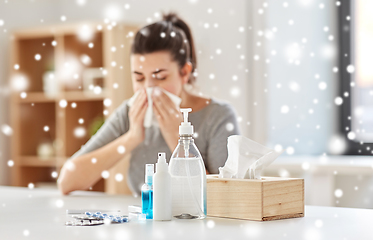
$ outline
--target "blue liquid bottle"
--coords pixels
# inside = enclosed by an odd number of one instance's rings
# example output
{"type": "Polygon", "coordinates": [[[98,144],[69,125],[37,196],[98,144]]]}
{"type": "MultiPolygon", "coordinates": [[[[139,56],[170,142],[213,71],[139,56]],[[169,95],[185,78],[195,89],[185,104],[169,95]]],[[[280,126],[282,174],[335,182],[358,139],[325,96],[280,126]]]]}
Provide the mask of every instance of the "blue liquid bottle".
{"type": "Polygon", "coordinates": [[[153,219],[153,182],[154,168],[154,164],[146,164],[145,173],[145,184],[143,185],[141,189],[142,207],[142,213],[146,215],[146,219],[153,219]]]}

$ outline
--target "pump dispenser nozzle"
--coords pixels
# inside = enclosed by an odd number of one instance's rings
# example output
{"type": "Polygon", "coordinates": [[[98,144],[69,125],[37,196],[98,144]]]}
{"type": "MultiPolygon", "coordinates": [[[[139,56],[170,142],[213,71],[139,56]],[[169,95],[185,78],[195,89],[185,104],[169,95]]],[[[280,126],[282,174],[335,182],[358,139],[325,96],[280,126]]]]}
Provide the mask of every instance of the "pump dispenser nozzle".
{"type": "Polygon", "coordinates": [[[184,119],[184,123],[188,123],[188,113],[192,111],[192,109],[190,108],[183,108],[185,109],[180,109],[180,110],[183,114],[184,119]]]}
{"type": "Polygon", "coordinates": [[[146,164],[146,171],[145,178],[145,182],[151,185],[153,182],[154,168],[154,164],[146,164]]]}
{"type": "Polygon", "coordinates": [[[164,152],[160,152],[159,154],[158,152],[158,163],[166,163],[166,154],[164,152]]]}
{"type": "Polygon", "coordinates": [[[190,122],[188,122],[188,113],[192,111],[192,109],[190,108],[184,108],[179,110],[183,113],[184,120],[179,127],[179,134],[182,135],[191,135],[195,132],[194,131],[193,127],[190,122]]]}
{"type": "Polygon", "coordinates": [[[158,159],[156,164],[156,168],[157,172],[162,171],[160,172],[167,171],[168,171],[168,165],[166,161],[166,154],[164,152],[160,152],[159,154],[158,152],[158,159]]]}

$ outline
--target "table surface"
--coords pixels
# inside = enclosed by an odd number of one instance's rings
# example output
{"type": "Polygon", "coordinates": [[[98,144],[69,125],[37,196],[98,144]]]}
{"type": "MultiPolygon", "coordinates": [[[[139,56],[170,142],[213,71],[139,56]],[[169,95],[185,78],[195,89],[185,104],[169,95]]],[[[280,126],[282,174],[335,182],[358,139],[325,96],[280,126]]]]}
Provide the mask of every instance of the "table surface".
{"type": "Polygon", "coordinates": [[[15,239],[51,239],[55,240],[62,239],[211,239],[215,240],[222,239],[308,239],[312,240],[325,239],[348,239],[373,239],[373,210],[329,207],[305,206],[305,217],[264,222],[207,217],[203,220],[175,220],[163,222],[148,220],[144,222],[131,222],[119,224],[92,226],[65,226],[65,222],[72,218],[66,213],[66,209],[80,209],[121,210],[121,214],[127,214],[128,205],[139,205],[141,199],[123,195],[108,195],[101,193],[79,191],[67,196],[62,196],[57,190],[49,189],[34,189],[0,186],[0,240],[15,239]]]}

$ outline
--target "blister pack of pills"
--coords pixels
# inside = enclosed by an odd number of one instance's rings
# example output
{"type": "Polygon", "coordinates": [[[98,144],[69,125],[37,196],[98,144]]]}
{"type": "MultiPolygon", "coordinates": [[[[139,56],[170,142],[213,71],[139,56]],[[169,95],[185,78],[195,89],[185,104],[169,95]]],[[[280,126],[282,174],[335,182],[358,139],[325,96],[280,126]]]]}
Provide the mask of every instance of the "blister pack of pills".
{"type": "Polygon", "coordinates": [[[113,224],[124,223],[128,222],[128,216],[113,215],[109,215],[105,213],[97,212],[94,213],[90,212],[85,212],[85,214],[83,215],[74,215],[70,216],[75,219],[71,221],[68,221],[64,224],[67,226],[92,226],[106,224],[113,224]]]}

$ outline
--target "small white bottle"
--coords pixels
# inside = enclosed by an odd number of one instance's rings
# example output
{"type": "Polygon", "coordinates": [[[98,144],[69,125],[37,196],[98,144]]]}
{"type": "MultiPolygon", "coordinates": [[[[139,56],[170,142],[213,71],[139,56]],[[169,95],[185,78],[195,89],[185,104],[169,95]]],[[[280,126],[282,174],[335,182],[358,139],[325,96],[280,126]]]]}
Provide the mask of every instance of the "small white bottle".
{"type": "Polygon", "coordinates": [[[170,221],[172,217],[171,184],[171,176],[168,169],[168,165],[166,161],[166,154],[163,152],[158,153],[158,160],[156,164],[156,172],[153,177],[153,195],[154,199],[153,204],[153,219],[160,221],[170,221]]]}

